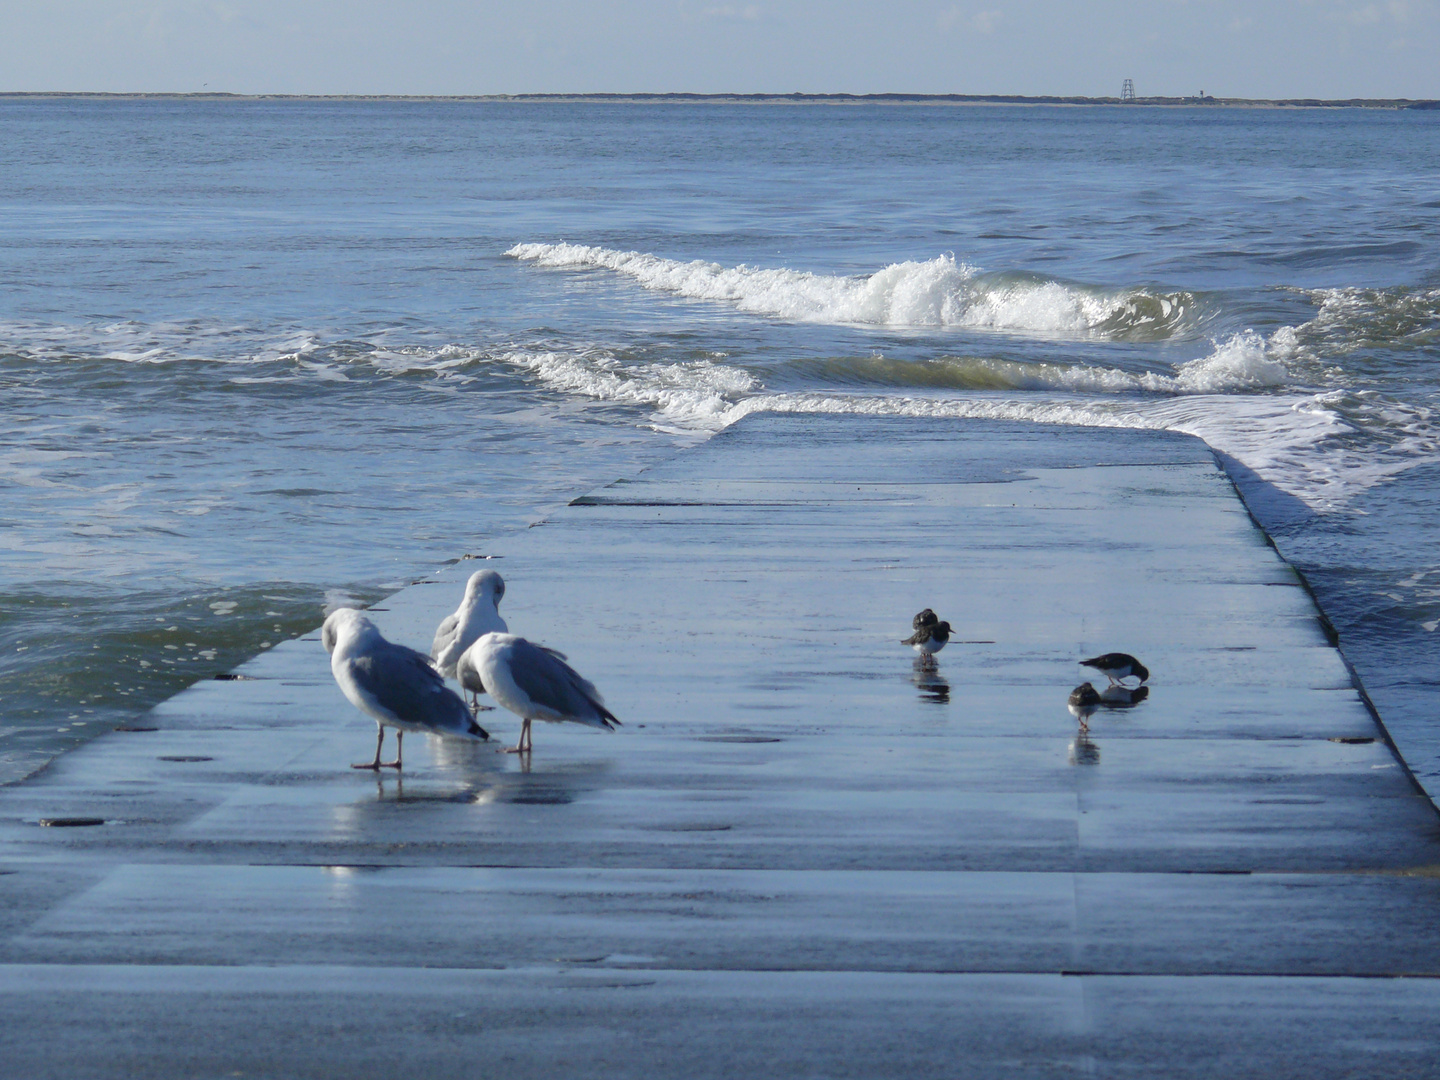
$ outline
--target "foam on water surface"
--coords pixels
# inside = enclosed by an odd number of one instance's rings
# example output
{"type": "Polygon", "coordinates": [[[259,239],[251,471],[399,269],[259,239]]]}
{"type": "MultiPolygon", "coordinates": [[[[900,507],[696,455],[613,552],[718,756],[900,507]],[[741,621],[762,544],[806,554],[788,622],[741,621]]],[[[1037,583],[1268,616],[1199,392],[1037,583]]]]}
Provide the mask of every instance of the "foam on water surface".
{"type": "Polygon", "coordinates": [[[519,243],[506,252],[514,258],[547,267],[610,270],[632,278],[644,287],[695,299],[731,302],[741,310],[795,321],[897,327],[949,327],[995,330],[1049,336],[1094,336],[1119,339],[1159,340],[1187,332],[1199,317],[1197,298],[1187,292],[1159,293],[1137,288],[1109,292],[1027,275],[984,275],[947,253],[928,260],[897,262],[866,276],[842,277],[784,268],[728,267],[701,259],[683,262],[646,253],[564,243],[519,243]]]}
{"type": "MultiPolygon", "coordinates": [[[[1223,453],[1286,555],[1305,568],[1367,680],[1395,687],[1381,710],[1433,724],[1432,674],[1440,660],[1434,517],[1440,512],[1440,292],[1435,274],[1440,207],[1429,198],[1440,141],[1436,115],[1245,110],[1124,112],[1111,109],[622,107],[505,103],[5,99],[6,243],[0,251],[0,589],[42,602],[0,607],[0,678],[30,686],[52,594],[90,628],[60,637],[97,676],[84,707],[131,661],[104,621],[104,608],[225,601],[227,590],[288,579],[321,616],[326,597],[408,580],[565,501],[760,410],[997,418],[1194,432],[1223,453]]],[[[240,602],[209,645],[266,640],[270,617],[240,602]]],[[[157,640],[151,671],[185,667],[157,640]]],[[[55,697],[57,729],[76,710],[55,697]]]]}

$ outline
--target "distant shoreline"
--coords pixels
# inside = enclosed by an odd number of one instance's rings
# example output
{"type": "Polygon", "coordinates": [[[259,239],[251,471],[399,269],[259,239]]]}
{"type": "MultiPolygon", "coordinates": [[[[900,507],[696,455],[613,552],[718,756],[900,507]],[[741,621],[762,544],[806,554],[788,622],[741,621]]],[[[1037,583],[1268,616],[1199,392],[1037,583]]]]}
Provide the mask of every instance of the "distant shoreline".
{"type": "Polygon", "coordinates": [[[238,94],[219,92],[180,93],[36,91],[0,91],[0,98],[185,99],[250,101],[277,100],[363,101],[370,100],[416,101],[660,104],[802,104],[835,105],[870,104],[1072,106],[1316,109],[1350,108],[1440,110],[1440,99],[1327,99],[1311,98],[1265,99],[1206,97],[1137,97],[1127,102],[1115,97],[880,93],[876,94],[662,93],[552,93],[465,95],[328,94],[238,94]]]}

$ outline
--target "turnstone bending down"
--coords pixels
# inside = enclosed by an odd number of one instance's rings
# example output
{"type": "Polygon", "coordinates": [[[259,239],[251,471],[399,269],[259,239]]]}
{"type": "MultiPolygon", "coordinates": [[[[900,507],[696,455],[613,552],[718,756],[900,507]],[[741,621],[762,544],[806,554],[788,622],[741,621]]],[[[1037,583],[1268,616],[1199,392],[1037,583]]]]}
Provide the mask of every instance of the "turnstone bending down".
{"type": "Polygon", "coordinates": [[[1094,713],[1101,703],[1101,698],[1091,683],[1087,682],[1075,688],[1069,696],[1067,705],[1070,712],[1079,722],[1081,731],[1088,731],[1088,720],[1094,713]]]}
{"type": "Polygon", "coordinates": [[[1107,677],[1112,685],[1121,680],[1133,676],[1143,683],[1148,680],[1149,671],[1136,657],[1125,653],[1108,653],[1080,661],[1081,666],[1092,667],[1107,677]]]}

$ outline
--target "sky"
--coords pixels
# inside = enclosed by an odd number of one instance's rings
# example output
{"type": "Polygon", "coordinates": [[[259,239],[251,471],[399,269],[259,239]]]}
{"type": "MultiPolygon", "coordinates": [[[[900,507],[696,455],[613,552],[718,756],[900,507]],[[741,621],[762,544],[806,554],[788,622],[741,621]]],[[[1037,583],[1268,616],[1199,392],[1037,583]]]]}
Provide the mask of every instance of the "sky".
{"type": "Polygon", "coordinates": [[[1281,98],[1440,98],[1440,0],[1100,0],[1090,3],[1055,0],[636,0],[626,3],[595,0],[134,0],[0,1],[0,91],[201,92],[320,94],[489,94],[546,92],[883,92],[1110,96],[1130,77],[1139,95],[1281,98]]]}

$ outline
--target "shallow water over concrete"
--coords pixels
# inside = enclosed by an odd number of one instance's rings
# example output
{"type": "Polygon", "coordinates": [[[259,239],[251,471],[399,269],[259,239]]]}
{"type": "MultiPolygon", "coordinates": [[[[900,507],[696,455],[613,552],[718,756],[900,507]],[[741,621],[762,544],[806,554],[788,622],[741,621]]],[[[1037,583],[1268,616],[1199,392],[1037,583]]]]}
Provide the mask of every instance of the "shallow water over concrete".
{"type": "MultiPolygon", "coordinates": [[[[626,723],[617,733],[539,724],[530,760],[412,736],[403,777],[350,771],[373,747],[371,726],[340,697],[314,634],[164,703],[139,728],[103,737],[0,796],[0,1048],[30,1076],[191,1075],[384,1076],[403,1066],[433,1075],[898,1075],[1077,1075],[1241,1076],[1437,1075],[1433,1017],[1440,998],[1440,824],[1364,704],[1301,582],[1264,541],[1204,444],[1184,437],[966,423],[757,417],[661,467],[593,493],[545,523],[486,549],[508,581],[504,612],[514,631],[565,651],[626,723]],[[1064,706],[1081,658],[1116,648],[1139,654],[1152,671],[1150,698],[1131,709],[1101,709],[1082,736],[1064,706]],[[899,641],[927,605],[958,628],[930,672],[899,641]]],[[[462,562],[377,604],[373,616],[390,638],[423,648],[476,562],[462,562]]],[[[493,711],[481,717],[502,745],[519,722],[493,711]]]]}

